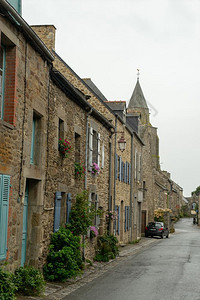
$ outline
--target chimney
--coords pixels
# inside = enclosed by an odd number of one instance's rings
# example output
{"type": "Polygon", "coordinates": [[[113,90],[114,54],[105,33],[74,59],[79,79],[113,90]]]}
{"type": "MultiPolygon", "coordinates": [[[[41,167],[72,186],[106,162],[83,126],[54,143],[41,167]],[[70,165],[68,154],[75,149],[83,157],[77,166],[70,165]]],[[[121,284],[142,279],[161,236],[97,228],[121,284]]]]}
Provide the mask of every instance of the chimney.
{"type": "Polygon", "coordinates": [[[54,25],[33,25],[31,27],[43,42],[47,47],[50,51],[55,50],[55,37],[56,29],[54,25]]]}

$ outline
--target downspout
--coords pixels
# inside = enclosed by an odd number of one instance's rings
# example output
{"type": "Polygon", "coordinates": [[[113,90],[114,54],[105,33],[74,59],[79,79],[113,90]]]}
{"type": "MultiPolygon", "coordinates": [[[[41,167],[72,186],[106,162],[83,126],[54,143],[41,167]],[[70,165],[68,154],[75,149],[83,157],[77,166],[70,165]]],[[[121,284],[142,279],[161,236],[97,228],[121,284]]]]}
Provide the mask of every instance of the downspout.
{"type": "Polygon", "coordinates": [[[87,153],[88,155],[87,151],[88,153],[88,132],[89,128],[88,124],[89,114],[90,116],[93,110],[93,109],[92,107],[88,113],[87,112],[86,119],[86,141],[85,156],[85,165],[86,169],[85,176],[84,185],[84,189],[87,189],[87,171],[88,157],[87,153]]]}
{"type": "Polygon", "coordinates": [[[25,122],[26,114],[26,110],[27,90],[27,57],[28,45],[26,41],[25,50],[25,60],[24,73],[25,71],[24,78],[24,102],[23,113],[22,130],[22,142],[21,159],[20,166],[19,183],[19,196],[17,202],[20,203],[21,199],[19,198],[23,196],[23,192],[22,190],[21,192],[22,171],[23,173],[23,163],[24,147],[25,129],[25,122]]]}
{"type": "Polygon", "coordinates": [[[132,242],[133,234],[133,217],[132,219],[133,211],[132,207],[133,203],[133,145],[134,137],[134,133],[131,133],[131,174],[130,191],[130,216],[131,232],[131,240],[132,242]]]}
{"type": "MultiPolygon", "coordinates": [[[[114,133],[114,132],[111,131],[111,133],[109,145],[109,200],[108,198],[109,202],[109,211],[113,210],[112,209],[112,163],[113,159],[112,154],[112,145],[113,145],[112,141],[112,137],[114,133]]],[[[109,222],[109,233],[112,234],[111,229],[111,222],[109,222]]]]}
{"type": "MultiPolygon", "coordinates": [[[[115,163],[114,164],[114,193],[113,197],[114,195],[113,200],[113,209],[115,212],[116,196],[116,177],[115,179],[116,167],[117,167],[115,163]]],[[[115,140],[114,144],[115,142],[114,147],[114,163],[115,161],[116,156],[117,138],[117,115],[115,118],[115,140]]],[[[116,233],[116,222],[114,223],[115,225],[114,229],[115,231],[115,235],[116,233]]]]}
{"type": "MultiPolygon", "coordinates": [[[[92,107],[89,112],[86,115],[86,140],[85,157],[85,165],[86,169],[85,176],[84,185],[84,189],[87,189],[87,173],[88,169],[87,167],[88,161],[87,156],[88,158],[87,154],[88,148],[88,132],[89,128],[88,124],[89,114],[90,116],[93,110],[92,107]]],[[[85,259],[85,247],[83,246],[82,249],[82,258],[84,262],[85,259]]],[[[83,245],[84,245],[85,241],[85,235],[82,236],[83,240],[83,245]]]]}

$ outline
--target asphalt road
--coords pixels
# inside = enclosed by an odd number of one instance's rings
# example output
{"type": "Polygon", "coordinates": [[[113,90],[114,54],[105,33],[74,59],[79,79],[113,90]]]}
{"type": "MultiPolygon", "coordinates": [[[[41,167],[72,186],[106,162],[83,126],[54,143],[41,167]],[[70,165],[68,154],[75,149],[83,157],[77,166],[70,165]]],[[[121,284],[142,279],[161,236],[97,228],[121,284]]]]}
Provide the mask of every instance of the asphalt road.
{"type": "Polygon", "coordinates": [[[200,300],[200,228],[192,224],[192,219],[182,219],[175,225],[176,233],[172,235],[167,239],[165,238],[140,252],[134,255],[129,256],[115,267],[101,276],[80,288],[63,299],[68,300],[140,300],[186,300],[200,300]]]}

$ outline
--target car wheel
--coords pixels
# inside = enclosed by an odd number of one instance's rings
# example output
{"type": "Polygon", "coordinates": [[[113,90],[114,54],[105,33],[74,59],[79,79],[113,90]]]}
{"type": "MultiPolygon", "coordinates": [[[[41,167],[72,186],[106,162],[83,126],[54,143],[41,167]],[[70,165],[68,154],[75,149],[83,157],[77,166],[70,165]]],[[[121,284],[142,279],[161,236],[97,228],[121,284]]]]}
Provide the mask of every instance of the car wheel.
{"type": "Polygon", "coordinates": [[[161,237],[163,240],[164,235],[163,231],[161,237]]]}

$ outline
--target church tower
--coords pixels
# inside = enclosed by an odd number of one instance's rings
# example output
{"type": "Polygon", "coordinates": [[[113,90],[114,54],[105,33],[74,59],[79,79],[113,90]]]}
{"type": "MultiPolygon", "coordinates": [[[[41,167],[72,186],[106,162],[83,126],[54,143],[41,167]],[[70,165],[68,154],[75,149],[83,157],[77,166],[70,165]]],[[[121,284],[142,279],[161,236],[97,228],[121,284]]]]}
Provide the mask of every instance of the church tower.
{"type": "Polygon", "coordinates": [[[149,123],[149,109],[146,101],[142,90],[139,81],[139,76],[137,79],[137,82],[132,95],[129,102],[127,111],[128,113],[139,117],[141,125],[148,125],[149,123]]]}

